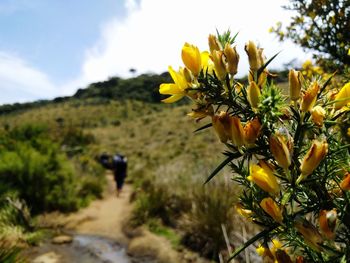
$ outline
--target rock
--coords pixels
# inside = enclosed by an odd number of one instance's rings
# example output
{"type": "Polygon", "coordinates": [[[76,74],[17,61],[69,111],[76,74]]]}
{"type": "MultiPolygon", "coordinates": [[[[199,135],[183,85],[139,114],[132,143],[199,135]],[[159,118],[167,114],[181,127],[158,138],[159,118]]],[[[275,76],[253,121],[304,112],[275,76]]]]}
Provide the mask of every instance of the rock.
{"type": "Polygon", "coordinates": [[[65,244],[70,243],[74,240],[73,239],[71,236],[67,235],[59,235],[61,236],[57,236],[52,239],[52,243],[55,244],[65,244]]]}
{"type": "Polygon", "coordinates": [[[49,252],[35,258],[32,262],[35,263],[55,263],[60,262],[60,258],[62,258],[54,252],[49,252]]]}

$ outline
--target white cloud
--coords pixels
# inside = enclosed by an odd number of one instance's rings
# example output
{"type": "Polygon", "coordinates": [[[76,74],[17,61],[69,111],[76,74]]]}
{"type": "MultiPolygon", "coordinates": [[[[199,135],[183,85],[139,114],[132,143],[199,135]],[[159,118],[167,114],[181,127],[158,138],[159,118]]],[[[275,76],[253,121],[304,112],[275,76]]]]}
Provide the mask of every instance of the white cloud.
{"type": "Polygon", "coordinates": [[[72,94],[78,86],[83,87],[91,82],[105,79],[110,76],[116,75],[129,78],[129,68],[136,68],[139,74],[150,71],[159,73],[167,70],[167,65],[180,66],[181,62],[180,52],[184,42],[189,42],[196,45],[202,50],[207,49],[207,37],[209,33],[215,33],[216,28],[222,31],[230,28],[232,32],[240,32],[237,39],[237,48],[241,55],[239,75],[245,75],[248,68],[243,44],[249,40],[254,40],[264,47],[266,56],[270,57],[282,49],[281,53],[270,66],[279,67],[295,58],[306,57],[302,50],[289,42],[281,43],[267,30],[278,21],[288,21],[291,14],[281,8],[282,4],[288,4],[287,0],[244,1],[232,0],[151,0],[142,0],[138,3],[134,0],[125,0],[125,6],[128,13],[123,21],[115,19],[103,26],[101,37],[97,42],[95,46],[87,50],[80,76],[63,87],[63,93],[72,94]]]}
{"type": "Polygon", "coordinates": [[[33,100],[51,98],[58,94],[58,91],[45,74],[29,65],[22,59],[15,55],[0,51],[0,103],[8,103],[32,101],[33,100]]]}

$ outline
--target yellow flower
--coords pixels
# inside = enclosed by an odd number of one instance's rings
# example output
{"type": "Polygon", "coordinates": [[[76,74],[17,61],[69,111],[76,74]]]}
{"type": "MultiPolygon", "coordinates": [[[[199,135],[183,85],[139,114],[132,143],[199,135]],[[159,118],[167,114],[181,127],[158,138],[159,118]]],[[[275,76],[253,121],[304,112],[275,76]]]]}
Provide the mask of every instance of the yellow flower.
{"type": "Polygon", "coordinates": [[[245,140],[246,144],[251,145],[249,144],[254,144],[256,140],[259,136],[261,131],[261,124],[258,118],[254,118],[254,119],[246,123],[246,124],[244,127],[245,140]]]}
{"type": "Polygon", "coordinates": [[[210,34],[208,38],[209,47],[210,49],[210,53],[213,53],[213,51],[220,51],[222,49],[221,45],[217,39],[215,35],[210,34]]]}
{"type": "Polygon", "coordinates": [[[299,182],[307,176],[311,174],[317,168],[320,163],[325,157],[328,151],[328,145],[326,141],[324,140],[320,141],[316,140],[314,140],[312,145],[309,150],[304,157],[301,163],[300,169],[302,174],[302,179],[300,176],[297,181],[298,182],[299,182]]]}
{"type": "Polygon", "coordinates": [[[252,108],[257,108],[259,103],[259,98],[261,94],[260,89],[260,87],[253,81],[251,81],[247,89],[247,94],[248,100],[252,108]]]}
{"type": "Polygon", "coordinates": [[[306,220],[304,219],[298,219],[294,224],[299,233],[303,236],[305,241],[309,246],[315,250],[320,251],[321,251],[321,249],[320,245],[323,241],[323,239],[321,235],[318,231],[316,227],[306,220]]]}
{"type": "Polygon", "coordinates": [[[229,138],[230,140],[231,136],[231,116],[227,113],[223,111],[222,111],[218,114],[220,115],[216,115],[212,116],[212,123],[213,127],[217,134],[221,142],[226,143],[229,138]]]}
{"type": "Polygon", "coordinates": [[[321,127],[323,124],[324,119],[326,115],[326,111],[320,106],[314,106],[316,107],[312,108],[311,113],[312,119],[313,121],[316,125],[321,127]]]}
{"type": "Polygon", "coordinates": [[[211,53],[211,58],[214,64],[215,72],[217,76],[220,80],[223,80],[225,78],[226,74],[226,70],[225,66],[223,62],[223,51],[219,51],[215,50],[211,53]]]}
{"type": "Polygon", "coordinates": [[[314,81],[306,91],[302,98],[301,107],[301,111],[306,112],[313,108],[314,105],[317,99],[317,94],[320,88],[319,84],[315,81],[314,81]]]}
{"type": "Polygon", "coordinates": [[[291,163],[291,161],[292,141],[288,137],[287,141],[282,135],[279,134],[275,134],[270,137],[270,150],[275,159],[280,167],[281,167],[287,170],[291,163]]]}
{"type": "Polygon", "coordinates": [[[201,54],[199,50],[196,46],[185,43],[182,49],[182,58],[183,62],[185,65],[192,73],[197,78],[201,70],[201,54]]]}
{"type": "Polygon", "coordinates": [[[248,56],[250,68],[253,71],[255,71],[259,69],[261,65],[260,64],[260,60],[261,62],[260,56],[258,52],[258,50],[254,42],[253,41],[249,41],[245,46],[245,50],[248,56]]]}
{"type": "Polygon", "coordinates": [[[290,98],[293,102],[294,101],[298,100],[300,98],[301,86],[301,78],[300,80],[301,73],[298,71],[293,70],[295,69],[291,69],[289,72],[289,80],[290,98]]]}
{"type": "Polygon", "coordinates": [[[321,210],[319,216],[319,222],[320,228],[323,234],[329,239],[334,239],[335,235],[335,229],[337,221],[337,214],[336,209],[334,209],[329,211],[325,210],[321,210]]]}
{"type": "Polygon", "coordinates": [[[273,195],[275,195],[279,193],[280,189],[279,185],[275,176],[274,175],[274,171],[269,164],[262,160],[260,160],[258,165],[256,164],[251,164],[250,167],[250,173],[247,179],[252,182],[256,184],[262,189],[267,192],[273,195]]]}
{"type": "Polygon", "coordinates": [[[214,64],[212,60],[208,51],[205,51],[201,53],[202,68],[204,72],[204,73],[213,74],[212,71],[213,73],[214,68],[214,64]]]}
{"type": "Polygon", "coordinates": [[[257,254],[262,257],[264,263],[274,263],[275,261],[275,259],[272,253],[268,247],[266,247],[262,244],[260,244],[256,249],[257,254]]]}
{"type": "Polygon", "coordinates": [[[335,109],[337,110],[348,104],[350,101],[350,82],[349,82],[344,85],[336,96],[335,99],[335,109]],[[340,101],[337,101],[338,100],[340,101]]]}
{"type": "Polygon", "coordinates": [[[235,116],[232,116],[231,119],[231,138],[232,142],[235,146],[239,147],[245,144],[245,136],[243,127],[239,118],[235,116]]]}
{"type": "Polygon", "coordinates": [[[224,50],[224,54],[226,58],[226,71],[231,74],[234,75],[237,73],[238,64],[239,60],[239,55],[236,50],[236,47],[232,47],[230,44],[226,43],[224,50]]]}
{"type": "Polygon", "coordinates": [[[282,211],[277,204],[271,197],[266,197],[268,198],[264,198],[260,203],[260,205],[264,211],[276,221],[276,222],[281,223],[282,223],[283,218],[282,211]]]}
{"type": "Polygon", "coordinates": [[[344,191],[350,190],[350,173],[347,173],[345,176],[345,177],[340,184],[340,188],[344,191]]]}
{"type": "Polygon", "coordinates": [[[199,120],[208,116],[213,116],[214,112],[214,110],[212,106],[210,104],[209,106],[205,106],[196,108],[197,109],[192,109],[192,112],[187,114],[189,116],[198,120],[199,120]]]}
{"type": "Polygon", "coordinates": [[[160,94],[173,95],[163,100],[162,101],[162,102],[167,103],[172,103],[177,101],[183,98],[186,94],[186,89],[188,88],[188,84],[181,68],[179,72],[174,71],[172,67],[170,65],[169,68],[169,72],[174,82],[175,83],[164,83],[160,85],[159,92],[160,94]]]}
{"type": "Polygon", "coordinates": [[[238,213],[242,216],[246,218],[251,218],[253,213],[252,211],[248,209],[244,209],[241,204],[236,204],[235,208],[238,213]]]}

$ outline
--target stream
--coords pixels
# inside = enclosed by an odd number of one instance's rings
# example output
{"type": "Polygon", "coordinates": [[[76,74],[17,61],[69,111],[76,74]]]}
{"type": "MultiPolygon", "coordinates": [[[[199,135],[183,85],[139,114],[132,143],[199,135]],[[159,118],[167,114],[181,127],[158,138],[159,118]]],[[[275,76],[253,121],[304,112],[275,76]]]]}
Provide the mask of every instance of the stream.
{"type": "Polygon", "coordinates": [[[50,242],[45,243],[37,247],[31,249],[26,253],[30,262],[37,263],[63,263],[67,262],[78,263],[153,263],[157,262],[153,258],[139,257],[132,257],[126,254],[126,248],[115,241],[104,237],[89,235],[75,234],[77,235],[73,235],[73,241],[68,244],[53,244],[50,242]]]}

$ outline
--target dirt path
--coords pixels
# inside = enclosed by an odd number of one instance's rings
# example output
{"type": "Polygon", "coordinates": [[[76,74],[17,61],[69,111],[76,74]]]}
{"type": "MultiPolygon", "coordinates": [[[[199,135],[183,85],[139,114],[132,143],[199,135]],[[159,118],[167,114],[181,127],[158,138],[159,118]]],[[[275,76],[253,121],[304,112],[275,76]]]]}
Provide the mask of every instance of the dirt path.
{"type": "Polygon", "coordinates": [[[88,207],[68,216],[64,220],[66,221],[65,228],[81,234],[90,234],[103,236],[109,238],[114,239],[123,244],[127,244],[129,240],[123,232],[123,226],[125,225],[125,221],[129,220],[132,210],[132,204],[129,202],[132,189],[130,185],[125,185],[123,191],[119,197],[116,197],[115,192],[115,187],[113,178],[111,174],[107,174],[108,185],[104,199],[92,202],[88,207]]]}
{"type": "MultiPolygon", "coordinates": [[[[133,205],[130,201],[130,197],[132,193],[132,187],[126,184],[119,198],[115,194],[115,186],[112,174],[107,174],[108,185],[103,199],[94,201],[87,207],[71,215],[53,214],[41,217],[42,224],[59,229],[63,229],[63,233],[74,233],[74,235],[90,235],[108,239],[116,242],[126,249],[126,253],[132,257],[129,258],[136,258],[139,260],[128,260],[128,262],[146,262],[173,263],[182,262],[201,263],[207,261],[200,258],[195,254],[188,251],[182,250],[181,253],[173,249],[169,241],[162,237],[153,234],[143,227],[136,229],[130,229],[126,223],[130,218],[132,213],[133,205]],[[148,259],[140,261],[141,258],[148,259]]],[[[72,247],[66,244],[59,246],[47,243],[45,249],[39,248],[34,249],[29,253],[31,262],[39,263],[82,262],[89,262],[85,259],[81,261],[77,255],[72,255],[72,247]]],[[[119,261],[102,261],[105,262],[121,262],[119,261]]]]}

